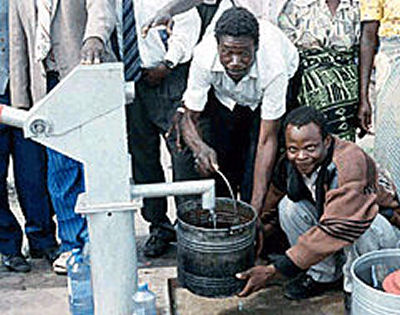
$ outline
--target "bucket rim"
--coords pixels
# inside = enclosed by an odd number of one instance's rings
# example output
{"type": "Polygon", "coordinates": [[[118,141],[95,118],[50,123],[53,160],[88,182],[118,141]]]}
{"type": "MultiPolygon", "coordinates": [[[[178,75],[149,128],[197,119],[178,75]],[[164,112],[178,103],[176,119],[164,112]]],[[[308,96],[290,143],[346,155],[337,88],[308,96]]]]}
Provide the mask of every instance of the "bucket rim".
{"type": "Polygon", "coordinates": [[[400,257],[400,248],[388,248],[386,249],[375,250],[364,254],[359,257],[352,263],[350,271],[353,279],[355,281],[365,289],[373,290],[374,293],[377,294],[387,297],[395,298],[400,300],[400,295],[397,295],[380,290],[377,289],[363,282],[356,274],[355,269],[360,263],[369,258],[379,253],[379,254],[383,254],[382,258],[383,257],[393,256],[391,255],[396,254],[400,257]]]}
{"type": "MultiPolygon", "coordinates": [[[[232,227],[226,228],[211,228],[199,227],[192,224],[190,224],[181,219],[179,211],[177,211],[177,215],[178,223],[188,227],[194,228],[200,231],[204,231],[216,233],[217,232],[228,232],[233,230],[236,230],[249,227],[255,223],[258,217],[258,215],[256,211],[253,206],[241,200],[236,200],[237,203],[245,206],[251,209],[254,215],[252,219],[249,221],[245,223],[238,225],[234,226],[235,228],[233,229],[232,227]]],[[[233,202],[231,198],[223,197],[218,197],[217,196],[216,201],[228,201],[233,202]]],[[[183,202],[182,206],[186,203],[192,202],[193,201],[188,201],[184,203],[183,202]]]]}

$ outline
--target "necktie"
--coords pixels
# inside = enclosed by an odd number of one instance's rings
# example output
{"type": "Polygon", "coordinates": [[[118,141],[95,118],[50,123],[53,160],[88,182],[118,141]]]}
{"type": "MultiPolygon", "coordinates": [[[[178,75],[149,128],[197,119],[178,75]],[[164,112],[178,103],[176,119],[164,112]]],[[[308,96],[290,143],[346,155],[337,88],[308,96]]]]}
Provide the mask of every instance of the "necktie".
{"type": "Polygon", "coordinates": [[[36,32],[35,47],[35,57],[37,61],[43,61],[47,56],[51,49],[51,45],[50,30],[53,12],[54,8],[53,7],[53,0],[36,0],[38,13],[36,32]]]}
{"type": "Polygon", "coordinates": [[[126,81],[136,81],[140,78],[141,72],[140,63],[140,59],[138,47],[134,13],[133,0],[123,0],[123,15],[122,19],[123,25],[122,29],[123,31],[123,52],[124,72],[126,81]]]}

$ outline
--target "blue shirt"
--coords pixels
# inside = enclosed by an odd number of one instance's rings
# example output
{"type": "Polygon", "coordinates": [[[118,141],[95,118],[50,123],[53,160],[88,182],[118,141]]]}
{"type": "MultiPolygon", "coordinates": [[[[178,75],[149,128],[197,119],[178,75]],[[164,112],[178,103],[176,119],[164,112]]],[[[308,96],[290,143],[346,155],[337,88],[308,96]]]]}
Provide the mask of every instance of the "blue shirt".
{"type": "Polygon", "coordinates": [[[9,36],[8,13],[8,0],[0,0],[0,95],[4,94],[9,80],[9,36]]]}

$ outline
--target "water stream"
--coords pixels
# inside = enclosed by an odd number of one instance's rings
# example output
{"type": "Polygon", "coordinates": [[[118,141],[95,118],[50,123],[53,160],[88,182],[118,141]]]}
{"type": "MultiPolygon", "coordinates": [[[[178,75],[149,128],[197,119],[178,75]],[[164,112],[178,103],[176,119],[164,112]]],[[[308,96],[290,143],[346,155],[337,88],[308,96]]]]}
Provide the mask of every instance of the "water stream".
{"type": "MultiPolygon", "coordinates": [[[[216,172],[223,180],[228,188],[230,194],[233,202],[233,206],[235,217],[233,223],[235,225],[239,224],[240,220],[239,219],[239,214],[237,208],[237,202],[233,192],[233,190],[230,184],[230,183],[226,177],[219,169],[215,168],[216,172]]],[[[217,222],[217,216],[214,210],[213,209],[210,213],[211,219],[212,219],[214,228],[216,228],[217,222]]]]}

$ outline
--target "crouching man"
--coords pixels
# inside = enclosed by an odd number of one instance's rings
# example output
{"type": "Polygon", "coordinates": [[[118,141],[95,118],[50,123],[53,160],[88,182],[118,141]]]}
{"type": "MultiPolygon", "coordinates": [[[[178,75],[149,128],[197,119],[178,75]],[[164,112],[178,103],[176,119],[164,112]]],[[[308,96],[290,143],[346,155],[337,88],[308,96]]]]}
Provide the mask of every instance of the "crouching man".
{"type": "Polygon", "coordinates": [[[270,236],[274,231],[278,222],[285,233],[291,246],[285,254],[268,266],[257,266],[236,276],[241,279],[247,279],[247,284],[239,296],[246,296],[266,286],[270,279],[280,274],[293,279],[286,284],[285,297],[292,299],[302,299],[317,295],[330,288],[341,278],[343,264],[344,291],[349,294],[352,289],[350,274],[350,267],[355,258],[369,251],[397,246],[400,238],[400,207],[395,188],[388,175],[378,169],[376,163],[355,144],[335,138],[326,131],[326,124],[324,116],[314,108],[302,107],[291,112],[284,121],[283,128],[285,137],[286,155],[279,160],[260,216],[263,224],[264,237],[270,236]]]}

